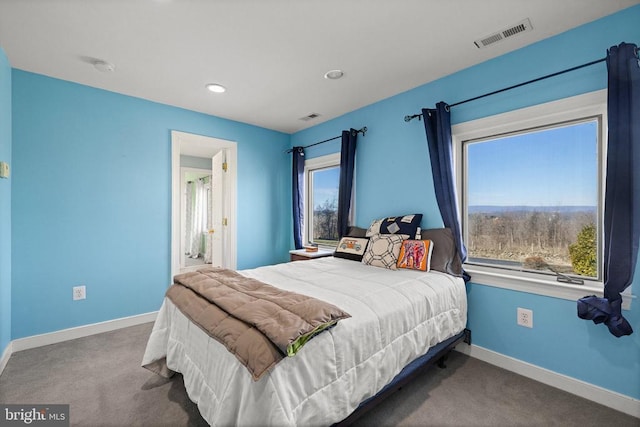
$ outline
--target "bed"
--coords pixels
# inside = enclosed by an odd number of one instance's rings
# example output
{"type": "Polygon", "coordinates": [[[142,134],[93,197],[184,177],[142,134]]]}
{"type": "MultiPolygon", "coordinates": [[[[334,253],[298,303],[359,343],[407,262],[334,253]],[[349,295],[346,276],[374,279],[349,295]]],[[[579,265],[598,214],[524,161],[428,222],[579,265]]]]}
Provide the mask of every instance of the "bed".
{"type": "Polygon", "coordinates": [[[191,400],[196,403],[203,418],[211,425],[271,425],[284,426],[307,425],[330,425],[341,422],[374,398],[388,391],[391,383],[397,383],[435,354],[439,357],[464,337],[467,308],[465,285],[463,279],[437,271],[425,272],[404,269],[390,270],[339,258],[328,257],[313,260],[288,263],[240,271],[243,275],[286,290],[314,297],[334,305],[349,313],[351,317],[340,321],[336,326],[315,336],[294,357],[286,357],[259,380],[255,382],[245,367],[222,345],[189,320],[169,299],[165,298],[150,336],[142,363],[144,367],[162,361],[170,371],[180,372],[183,376],[186,390],[191,400]]]}

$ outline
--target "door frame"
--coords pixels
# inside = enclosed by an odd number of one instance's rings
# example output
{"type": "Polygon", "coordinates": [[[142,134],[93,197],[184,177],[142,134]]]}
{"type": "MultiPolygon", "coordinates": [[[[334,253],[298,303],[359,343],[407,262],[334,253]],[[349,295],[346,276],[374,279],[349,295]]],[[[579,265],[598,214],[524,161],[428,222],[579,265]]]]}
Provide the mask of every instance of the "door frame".
{"type": "Polygon", "coordinates": [[[228,236],[226,247],[226,260],[228,264],[223,267],[235,270],[237,266],[237,142],[172,130],[171,135],[172,165],[171,169],[172,177],[172,193],[171,202],[172,208],[171,231],[171,279],[180,272],[180,234],[182,229],[181,206],[181,186],[180,159],[181,155],[210,158],[222,149],[227,149],[227,172],[226,187],[227,193],[226,198],[229,202],[227,208],[228,219],[226,231],[228,236]]]}

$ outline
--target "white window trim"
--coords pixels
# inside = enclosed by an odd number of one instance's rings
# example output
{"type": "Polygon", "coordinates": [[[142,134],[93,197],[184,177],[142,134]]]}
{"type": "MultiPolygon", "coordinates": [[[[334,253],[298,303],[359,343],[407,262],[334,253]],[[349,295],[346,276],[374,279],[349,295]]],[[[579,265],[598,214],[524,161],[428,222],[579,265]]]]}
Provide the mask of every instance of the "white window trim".
{"type": "MultiPolygon", "coordinates": [[[[339,152],[331,154],[317,157],[305,161],[304,172],[304,210],[303,233],[303,244],[306,245],[310,244],[308,232],[309,228],[309,222],[313,215],[313,208],[309,202],[310,200],[311,190],[312,184],[308,178],[309,176],[309,172],[313,170],[331,167],[340,166],[341,156],[339,152]]],[[[328,248],[331,246],[325,246],[328,248]]]]}
{"type": "MultiPolygon", "coordinates": [[[[607,112],[607,90],[601,90],[572,97],[462,123],[452,126],[456,186],[459,199],[459,206],[463,207],[462,200],[463,167],[462,162],[463,141],[548,125],[548,124],[574,120],[590,116],[602,116],[601,133],[603,151],[600,168],[605,172],[606,160],[607,112]]],[[[471,282],[479,284],[536,294],[571,300],[576,300],[584,296],[593,294],[603,297],[603,283],[596,281],[585,281],[585,285],[577,285],[562,283],[538,274],[465,264],[465,270],[472,276],[471,282]]],[[[623,308],[629,309],[631,300],[631,286],[623,294],[623,308]]],[[[601,200],[604,201],[604,181],[599,188],[601,200]]]]}

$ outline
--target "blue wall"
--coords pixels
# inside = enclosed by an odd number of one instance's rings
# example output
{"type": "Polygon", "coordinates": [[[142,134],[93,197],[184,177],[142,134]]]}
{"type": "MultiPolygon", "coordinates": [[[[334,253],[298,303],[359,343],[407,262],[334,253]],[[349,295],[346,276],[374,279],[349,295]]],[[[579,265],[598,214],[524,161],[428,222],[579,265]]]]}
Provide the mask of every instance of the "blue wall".
{"type": "MultiPolygon", "coordinates": [[[[304,145],[336,135],[343,129],[368,126],[369,132],[358,140],[356,180],[356,225],[367,227],[373,218],[417,212],[424,213],[423,228],[440,227],[442,223],[435,199],[423,123],[416,120],[406,124],[403,120],[404,115],[418,113],[422,107],[432,107],[440,100],[452,103],[604,57],[607,48],[623,41],[640,44],[640,5],[610,16],[382,101],[293,135],[291,145],[304,145]]],[[[632,336],[618,339],[610,335],[605,327],[576,318],[576,302],[495,288],[471,283],[468,287],[469,305],[469,326],[473,333],[474,344],[635,398],[640,399],[640,303],[636,300],[625,315],[636,331],[632,336]],[[535,327],[531,330],[516,326],[516,306],[534,310],[535,327]]],[[[592,91],[606,88],[606,65],[600,64],[541,82],[453,108],[452,113],[453,124],[592,91]]],[[[308,158],[340,150],[338,143],[327,143],[309,150],[308,158]]],[[[640,287],[640,280],[635,277],[635,295],[640,287]]]]}
{"type": "Polygon", "coordinates": [[[170,130],[176,130],[236,141],[238,145],[238,269],[287,261],[290,237],[288,212],[291,196],[284,190],[289,179],[289,158],[282,152],[289,147],[290,135],[13,69],[13,77],[12,330],[12,339],[158,310],[170,280],[171,158],[170,130]],[[72,286],[87,285],[87,300],[72,301],[72,286]]]}
{"type": "MultiPolygon", "coordinates": [[[[0,179],[0,357],[11,340],[11,179],[0,179]]],[[[11,128],[11,68],[4,52],[0,47],[0,160],[11,164],[11,128]]]]}

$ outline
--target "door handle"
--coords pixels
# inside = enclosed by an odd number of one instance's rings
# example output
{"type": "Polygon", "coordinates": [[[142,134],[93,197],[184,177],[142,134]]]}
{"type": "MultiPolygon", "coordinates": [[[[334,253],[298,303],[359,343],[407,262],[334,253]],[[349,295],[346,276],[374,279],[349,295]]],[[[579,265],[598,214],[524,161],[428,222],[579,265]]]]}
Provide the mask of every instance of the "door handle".
{"type": "Polygon", "coordinates": [[[208,232],[210,234],[212,234],[216,231],[213,229],[209,229],[208,232]]]}

